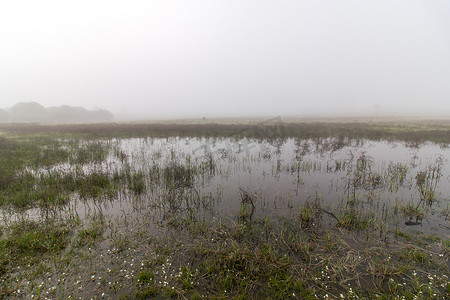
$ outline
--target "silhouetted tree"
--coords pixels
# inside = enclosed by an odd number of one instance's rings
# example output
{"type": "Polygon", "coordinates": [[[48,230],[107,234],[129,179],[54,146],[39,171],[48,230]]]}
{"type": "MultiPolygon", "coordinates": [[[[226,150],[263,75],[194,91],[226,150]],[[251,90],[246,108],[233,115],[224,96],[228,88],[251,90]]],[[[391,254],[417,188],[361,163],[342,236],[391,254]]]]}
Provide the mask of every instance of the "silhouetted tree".
{"type": "Polygon", "coordinates": [[[11,114],[3,110],[0,113],[0,122],[6,122],[10,121],[17,122],[36,122],[59,123],[85,123],[108,122],[113,120],[113,116],[109,111],[102,109],[100,110],[90,111],[82,107],[76,107],[65,105],[45,108],[37,102],[19,102],[11,108],[11,114]]]}
{"type": "Polygon", "coordinates": [[[11,120],[14,122],[42,122],[46,120],[47,115],[47,111],[43,106],[36,102],[19,102],[11,108],[11,120]]]}

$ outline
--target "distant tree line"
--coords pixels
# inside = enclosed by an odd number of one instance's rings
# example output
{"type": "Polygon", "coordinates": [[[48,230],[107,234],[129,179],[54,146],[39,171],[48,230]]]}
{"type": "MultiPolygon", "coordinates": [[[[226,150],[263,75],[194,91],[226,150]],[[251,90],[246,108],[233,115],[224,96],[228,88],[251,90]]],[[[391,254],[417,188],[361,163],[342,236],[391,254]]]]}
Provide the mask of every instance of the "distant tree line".
{"type": "Polygon", "coordinates": [[[90,111],[82,107],[76,107],[65,105],[45,108],[40,104],[36,102],[22,102],[15,104],[10,110],[0,109],[0,122],[5,123],[5,122],[24,123],[34,122],[43,123],[84,123],[105,122],[113,121],[113,115],[107,110],[102,109],[90,111]]]}

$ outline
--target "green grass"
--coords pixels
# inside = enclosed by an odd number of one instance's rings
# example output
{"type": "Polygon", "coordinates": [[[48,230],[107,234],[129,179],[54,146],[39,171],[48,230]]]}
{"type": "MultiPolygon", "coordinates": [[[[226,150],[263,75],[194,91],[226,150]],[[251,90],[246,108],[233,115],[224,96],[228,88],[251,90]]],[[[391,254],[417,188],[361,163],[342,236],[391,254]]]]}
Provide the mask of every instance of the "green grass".
{"type": "Polygon", "coordinates": [[[287,298],[315,299],[328,296],[350,298],[356,297],[363,298],[415,297],[424,292],[444,296],[447,282],[445,266],[431,258],[425,250],[413,247],[398,251],[394,248],[403,245],[400,241],[393,249],[388,246],[379,249],[376,239],[370,239],[365,247],[347,242],[353,234],[349,232],[323,231],[315,229],[305,233],[295,220],[284,220],[288,223],[271,223],[262,220],[240,225],[225,226],[209,224],[209,231],[200,234],[195,232],[183,237],[164,238],[159,240],[161,247],[156,247],[156,259],[145,265],[138,277],[139,293],[145,291],[148,285],[152,296],[169,297],[168,291],[172,291],[177,297],[238,298],[246,299],[287,298]],[[428,274],[434,274],[433,281],[434,287],[423,283],[430,280],[428,274]],[[411,276],[412,271],[418,273],[416,277],[411,276]]]}
{"type": "Polygon", "coordinates": [[[373,222],[373,215],[370,215],[361,211],[350,208],[348,208],[344,210],[343,211],[339,218],[338,226],[349,229],[363,230],[369,228],[373,222]]]}
{"type": "Polygon", "coordinates": [[[101,221],[93,221],[89,224],[83,228],[79,230],[76,243],[79,246],[86,246],[86,245],[90,246],[94,245],[97,240],[102,237],[105,227],[104,221],[100,220],[101,221]]]}
{"type": "Polygon", "coordinates": [[[42,257],[58,253],[65,249],[69,242],[71,234],[71,226],[64,224],[58,224],[54,222],[43,224],[31,221],[22,221],[24,222],[14,223],[9,227],[3,229],[3,234],[0,240],[0,273],[5,273],[12,268],[18,265],[33,264],[39,262],[42,257]]]}

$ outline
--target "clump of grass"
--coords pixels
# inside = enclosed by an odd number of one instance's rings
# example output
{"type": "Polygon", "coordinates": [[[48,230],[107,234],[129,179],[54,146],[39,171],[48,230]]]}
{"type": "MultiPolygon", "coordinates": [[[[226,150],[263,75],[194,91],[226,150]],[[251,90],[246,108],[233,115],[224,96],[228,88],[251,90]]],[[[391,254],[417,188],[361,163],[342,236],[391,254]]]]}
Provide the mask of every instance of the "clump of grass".
{"type": "Polygon", "coordinates": [[[150,270],[143,270],[138,274],[136,279],[138,288],[135,294],[136,299],[148,299],[148,298],[156,296],[159,292],[158,288],[155,283],[154,280],[155,274],[150,270]]]}
{"type": "Polygon", "coordinates": [[[342,212],[339,218],[338,222],[338,226],[343,227],[349,229],[353,229],[362,230],[366,229],[371,225],[373,218],[373,216],[371,216],[355,209],[351,208],[348,208],[342,212]]]}
{"type": "Polygon", "coordinates": [[[42,140],[38,148],[38,152],[37,152],[32,165],[35,167],[46,167],[54,165],[58,163],[65,162],[69,160],[70,154],[69,150],[63,146],[63,145],[59,140],[50,139],[44,142],[46,143],[42,145],[43,141],[42,140]]]}
{"type": "Polygon", "coordinates": [[[442,167],[443,159],[439,158],[434,166],[430,166],[425,170],[419,171],[416,176],[416,185],[419,192],[421,196],[421,201],[423,201],[429,205],[431,205],[435,199],[435,192],[437,184],[439,180],[442,175],[442,167]]]}
{"type": "Polygon", "coordinates": [[[175,189],[180,188],[188,188],[193,186],[195,178],[195,169],[189,165],[183,165],[175,162],[170,164],[164,168],[162,173],[164,182],[166,187],[170,189],[175,188],[175,189]]]}
{"type": "Polygon", "coordinates": [[[313,209],[309,206],[302,206],[300,210],[300,220],[301,228],[306,229],[304,228],[308,228],[313,221],[313,213],[314,213],[313,209]]]}
{"type": "Polygon", "coordinates": [[[415,247],[409,247],[399,251],[399,258],[407,261],[411,261],[422,264],[430,263],[430,259],[427,253],[422,249],[415,247]]]}
{"type": "Polygon", "coordinates": [[[113,181],[108,174],[98,171],[87,175],[81,176],[77,179],[77,190],[81,198],[86,199],[90,198],[97,199],[104,197],[109,198],[109,199],[113,198],[118,188],[118,187],[113,181]]]}
{"type": "Polygon", "coordinates": [[[79,230],[76,243],[78,246],[93,245],[98,238],[102,237],[102,236],[105,226],[104,222],[102,220],[98,221],[93,221],[85,227],[79,230]]]}
{"type": "Polygon", "coordinates": [[[387,179],[390,191],[398,191],[400,187],[404,184],[408,170],[408,168],[406,165],[399,163],[391,163],[388,165],[387,174],[387,179]]]}
{"type": "Polygon", "coordinates": [[[442,243],[445,251],[449,254],[450,254],[450,239],[445,239],[447,240],[443,240],[442,243]]]}
{"type": "Polygon", "coordinates": [[[399,237],[404,238],[408,240],[412,240],[414,238],[411,235],[405,232],[398,230],[397,229],[394,233],[396,237],[399,237]]]}
{"type": "Polygon", "coordinates": [[[423,238],[425,240],[432,243],[436,243],[441,241],[441,237],[439,235],[435,234],[431,234],[427,235],[424,235],[423,238]]]}
{"type": "Polygon", "coordinates": [[[159,291],[157,287],[153,285],[148,285],[144,287],[140,287],[135,293],[135,298],[138,299],[148,299],[158,295],[159,291]]]}
{"type": "Polygon", "coordinates": [[[406,204],[400,206],[401,210],[405,216],[409,218],[409,221],[416,220],[413,222],[418,223],[420,223],[424,217],[425,216],[425,212],[424,208],[419,204],[422,202],[418,202],[420,203],[416,205],[411,201],[406,204]]]}
{"type": "Polygon", "coordinates": [[[71,160],[71,164],[77,164],[98,163],[104,161],[109,153],[110,149],[110,145],[101,140],[95,141],[90,141],[80,140],[78,146],[73,148],[73,152],[71,160]]]}
{"type": "Polygon", "coordinates": [[[136,279],[137,279],[138,284],[147,284],[153,281],[153,280],[155,276],[153,272],[149,270],[144,270],[139,273],[136,279]]]}
{"type": "Polygon", "coordinates": [[[248,191],[241,187],[240,189],[241,199],[241,203],[240,207],[239,216],[241,220],[246,221],[247,219],[251,219],[255,210],[256,194],[249,193],[248,191]]]}
{"type": "Polygon", "coordinates": [[[144,179],[145,179],[144,175],[142,171],[138,171],[138,172],[132,175],[130,184],[130,188],[134,195],[140,195],[144,193],[146,189],[146,187],[144,179]]]}

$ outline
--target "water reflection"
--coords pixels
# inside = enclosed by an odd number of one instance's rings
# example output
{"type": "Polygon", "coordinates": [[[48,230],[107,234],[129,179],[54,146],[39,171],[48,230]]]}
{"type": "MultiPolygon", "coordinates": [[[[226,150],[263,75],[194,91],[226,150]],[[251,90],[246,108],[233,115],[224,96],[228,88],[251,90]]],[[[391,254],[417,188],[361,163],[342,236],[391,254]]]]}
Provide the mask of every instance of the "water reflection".
{"type": "MultiPolygon", "coordinates": [[[[80,217],[97,213],[114,216],[131,213],[135,218],[145,213],[160,222],[174,216],[199,215],[245,220],[258,216],[281,216],[299,213],[308,203],[320,203],[320,208],[335,216],[330,223],[340,220],[349,213],[361,214],[386,221],[395,226],[420,224],[424,230],[437,231],[446,230],[444,224],[448,223],[450,174],[447,166],[450,150],[431,143],[419,144],[343,138],[289,139],[179,138],[145,138],[113,139],[100,143],[108,149],[107,158],[85,164],[69,162],[43,170],[27,170],[34,176],[57,173],[78,176],[82,174],[97,173],[112,182],[113,193],[87,193],[76,191],[71,194],[71,200],[64,210],[57,212],[69,216],[76,215],[80,217]]],[[[29,217],[42,217],[42,209],[25,212],[29,217]]]]}

